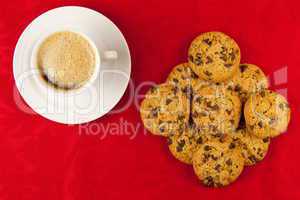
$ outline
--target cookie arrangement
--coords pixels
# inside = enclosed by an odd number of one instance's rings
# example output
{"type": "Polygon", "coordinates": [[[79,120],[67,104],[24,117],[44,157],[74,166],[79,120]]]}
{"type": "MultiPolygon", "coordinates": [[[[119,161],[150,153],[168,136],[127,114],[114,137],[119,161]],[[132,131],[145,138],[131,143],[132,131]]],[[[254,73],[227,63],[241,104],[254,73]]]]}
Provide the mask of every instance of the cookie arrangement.
{"type": "Polygon", "coordinates": [[[146,129],[153,134],[166,137],[170,152],[177,159],[186,164],[192,165],[196,175],[204,185],[211,187],[220,187],[228,185],[236,180],[242,172],[245,166],[252,166],[264,159],[268,151],[271,139],[286,131],[290,120],[290,108],[286,98],[268,89],[269,85],[267,77],[258,66],[251,64],[240,64],[241,54],[239,46],[232,38],[221,32],[208,32],[202,34],[193,40],[188,51],[188,62],[175,66],[167,78],[165,83],[152,87],[147,93],[140,106],[140,115],[146,129]]]}

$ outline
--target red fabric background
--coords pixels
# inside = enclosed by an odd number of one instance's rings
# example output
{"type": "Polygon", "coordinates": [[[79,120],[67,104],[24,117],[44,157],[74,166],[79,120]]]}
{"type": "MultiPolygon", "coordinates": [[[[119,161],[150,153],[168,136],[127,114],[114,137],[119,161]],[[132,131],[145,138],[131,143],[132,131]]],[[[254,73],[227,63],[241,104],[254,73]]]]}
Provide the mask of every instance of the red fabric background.
{"type": "MultiPolygon", "coordinates": [[[[48,0],[9,0],[0,2],[0,153],[0,200],[47,199],[85,200],[116,199],[244,199],[300,200],[299,182],[300,178],[299,168],[300,162],[299,156],[300,138],[298,125],[300,96],[298,89],[300,58],[299,54],[300,38],[300,2],[296,0],[253,0],[249,1],[231,0],[222,1],[212,0],[186,0],[181,2],[153,0],[149,1],[133,0],[82,0],[78,1],[48,0]],[[47,120],[37,115],[27,114],[18,109],[13,98],[14,82],[12,68],[13,50],[18,38],[26,26],[38,15],[48,10],[63,5],[81,5],[97,10],[112,19],[120,28],[127,39],[132,55],[132,79],[136,85],[146,81],[163,82],[173,66],[185,60],[189,42],[199,33],[212,30],[224,31],[236,39],[242,49],[242,61],[260,65],[268,75],[285,66],[288,66],[288,83],[279,85],[273,84],[273,88],[287,88],[289,101],[293,112],[291,122],[287,133],[273,140],[270,150],[265,160],[256,166],[246,169],[236,183],[222,189],[209,189],[202,186],[194,175],[190,166],[179,163],[169,153],[164,139],[146,134],[141,129],[132,141],[129,136],[120,131],[118,136],[109,134],[104,140],[100,140],[100,135],[79,135],[79,127],[61,125],[47,120]]],[[[106,116],[94,122],[105,126],[112,122],[118,122],[123,119],[134,124],[140,123],[138,111],[132,102],[130,107],[122,113],[106,116]]],[[[117,107],[121,107],[128,98],[128,92],[117,107]]]]}

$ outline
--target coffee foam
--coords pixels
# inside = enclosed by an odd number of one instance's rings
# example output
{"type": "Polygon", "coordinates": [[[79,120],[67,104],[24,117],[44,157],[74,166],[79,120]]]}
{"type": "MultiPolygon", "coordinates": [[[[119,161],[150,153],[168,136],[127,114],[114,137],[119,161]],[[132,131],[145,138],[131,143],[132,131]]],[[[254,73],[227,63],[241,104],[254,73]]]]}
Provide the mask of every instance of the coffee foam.
{"type": "Polygon", "coordinates": [[[80,88],[82,86],[90,79],[94,72],[96,63],[95,58],[95,52],[89,41],[79,34],[73,32],[67,31],[51,34],[40,46],[37,55],[37,64],[43,78],[47,83],[58,89],[62,89],[67,90],[80,88]]]}

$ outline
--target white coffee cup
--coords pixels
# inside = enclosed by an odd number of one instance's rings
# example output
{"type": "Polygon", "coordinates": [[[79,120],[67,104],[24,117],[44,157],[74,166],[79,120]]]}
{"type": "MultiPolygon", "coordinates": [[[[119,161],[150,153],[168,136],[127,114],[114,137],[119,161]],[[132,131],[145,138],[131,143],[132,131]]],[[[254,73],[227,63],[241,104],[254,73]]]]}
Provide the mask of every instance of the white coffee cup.
{"type": "Polygon", "coordinates": [[[84,90],[92,86],[98,77],[99,73],[100,73],[101,63],[101,57],[107,60],[114,60],[118,58],[118,54],[115,50],[103,51],[99,50],[93,41],[86,35],[80,32],[67,29],[69,30],[61,30],[49,33],[44,34],[37,42],[34,46],[32,53],[31,60],[31,67],[34,73],[33,74],[34,79],[39,87],[44,91],[58,93],[66,94],[70,95],[77,94],[81,93],[84,90]],[[64,90],[60,89],[56,89],[55,87],[51,86],[51,83],[46,83],[45,79],[43,81],[42,75],[39,69],[38,68],[37,62],[38,52],[40,47],[47,38],[54,34],[58,33],[61,32],[71,32],[77,34],[81,36],[89,43],[92,48],[94,52],[95,58],[95,64],[93,73],[89,80],[80,87],[75,89],[64,90]]]}

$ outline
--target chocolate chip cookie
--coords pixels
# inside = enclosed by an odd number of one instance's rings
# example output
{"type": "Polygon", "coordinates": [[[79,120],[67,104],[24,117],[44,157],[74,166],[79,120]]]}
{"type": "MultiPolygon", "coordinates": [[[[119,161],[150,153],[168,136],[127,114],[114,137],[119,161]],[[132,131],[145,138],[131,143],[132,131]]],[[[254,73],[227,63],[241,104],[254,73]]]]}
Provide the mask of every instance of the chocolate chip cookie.
{"type": "Polygon", "coordinates": [[[241,129],[231,134],[232,138],[237,141],[241,148],[242,153],[242,157],[243,155],[245,161],[245,165],[248,166],[254,165],[258,162],[264,159],[268,151],[269,146],[270,142],[270,138],[266,137],[267,138],[260,138],[255,136],[251,134],[245,129],[241,129]]]}
{"type": "Polygon", "coordinates": [[[252,93],[255,93],[268,88],[269,84],[268,79],[265,75],[263,71],[257,66],[252,64],[240,64],[238,72],[233,76],[231,80],[228,81],[228,85],[230,89],[235,90],[239,95],[242,102],[246,102],[246,101],[252,93]]]}
{"type": "Polygon", "coordinates": [[[193,164],[194,172],[203,183],[205,185],[211,187],[220,187],[228,185],[237,179],[242,172],[244,167],[244,160],[241,154],[240,148],[235,142],[228,134],[222,141],[218,140],[212,140],[207,142],[203,145],[194,153],[193,158],[193,164]]]}
{"type": "Polygon", "coordinates": [[[286,130],[290,120],[290,108],[288,103],[286,99],[281,95],[269,90],[263,90],[250,96],[245,105],[244,112],[246,124],[248,131],[258,137],[262,138],[271,137],[275,137],[286,130]]]}
{"type": "Polygon", "coordinates": [[[145,127],[152,133],[155,135],[168,136],[175,133],[179,131],[185,127],[189,120],[190,104],[189,100],[185,94],[175,86],[172,84],[162,84],[151,88],[147,93],[144,100],[142,101],[140,109],[140,115],[145,127]]]}
{"type": "Polygon", "coordinates": [[[207,133],[222,134],[229,133],[235,130],[238,126],[239,121],[241,112],[241,103],[239,98],[237,94],[233,91],[227,89],[223,85],[212,84],[206,85],[198,89],[195,93],[193,98],[192,103],[191,115],[194,122],[201,130],[207,133]]]}
{"type": "Polygon", "coordinates": [[[230,78],[237,72],[241,57],[240,53],[240,49],[236,42],[230,37],[223,33],[219,32],[208,32],[200,35],[193,40],[189,48],[188,55],[189,64],[194,72],[201,78],[208,81],[217,82],[221,82],[226,80],[230,78]]]}

